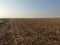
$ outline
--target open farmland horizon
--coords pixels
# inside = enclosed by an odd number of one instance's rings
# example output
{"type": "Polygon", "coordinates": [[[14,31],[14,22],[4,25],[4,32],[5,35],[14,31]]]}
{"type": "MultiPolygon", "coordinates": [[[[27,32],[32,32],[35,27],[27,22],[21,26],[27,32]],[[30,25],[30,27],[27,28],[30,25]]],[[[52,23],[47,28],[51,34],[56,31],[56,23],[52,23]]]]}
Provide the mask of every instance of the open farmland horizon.
{"type": "Polygon", "coordinates": [[[60,43],[60,18],[1,18],[0,21],[0,45],[59,45],[60,43]]]}

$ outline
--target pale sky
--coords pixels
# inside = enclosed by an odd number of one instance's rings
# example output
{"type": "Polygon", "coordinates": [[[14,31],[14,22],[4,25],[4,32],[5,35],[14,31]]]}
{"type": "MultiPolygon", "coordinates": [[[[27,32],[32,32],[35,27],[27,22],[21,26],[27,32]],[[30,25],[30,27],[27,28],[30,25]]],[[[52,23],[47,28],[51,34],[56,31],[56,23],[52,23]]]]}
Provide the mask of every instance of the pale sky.
{"type": "Polygon", "coordinates": [[[0,18],[60,18],[60,0],[0,0],[0,18]]]}

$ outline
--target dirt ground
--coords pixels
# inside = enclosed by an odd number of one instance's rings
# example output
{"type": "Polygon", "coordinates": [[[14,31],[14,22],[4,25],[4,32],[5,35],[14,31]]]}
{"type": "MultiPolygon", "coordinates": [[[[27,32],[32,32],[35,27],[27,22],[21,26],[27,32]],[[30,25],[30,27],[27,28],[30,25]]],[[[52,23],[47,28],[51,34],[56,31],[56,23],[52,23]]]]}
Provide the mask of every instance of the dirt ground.
{"type": "Polygon", "coordinates": [[[60,45],[60,19],[54,18],[56,19],[52,18],[51,19],[45,18],[42,19],[42,18],[37,19],[39,18],[35,18],[27,19],[29,18],[25,19],[17,18],[16,19],[14,18],[10,19],[12,18],[6,19],[8,18],[3,18],[5,19],[0,19],[0,45],[60,45]]]}

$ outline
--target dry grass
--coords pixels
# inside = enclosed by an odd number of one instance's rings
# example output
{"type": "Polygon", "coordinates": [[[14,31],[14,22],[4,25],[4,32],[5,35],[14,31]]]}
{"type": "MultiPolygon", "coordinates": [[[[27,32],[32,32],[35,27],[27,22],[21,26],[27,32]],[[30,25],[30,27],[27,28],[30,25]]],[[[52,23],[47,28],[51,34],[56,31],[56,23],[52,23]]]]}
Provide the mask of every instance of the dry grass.
{"type": "Polygon", "coordinates": [[[0,45],[60,45],[60,19],[0,19],[0,45]]]}

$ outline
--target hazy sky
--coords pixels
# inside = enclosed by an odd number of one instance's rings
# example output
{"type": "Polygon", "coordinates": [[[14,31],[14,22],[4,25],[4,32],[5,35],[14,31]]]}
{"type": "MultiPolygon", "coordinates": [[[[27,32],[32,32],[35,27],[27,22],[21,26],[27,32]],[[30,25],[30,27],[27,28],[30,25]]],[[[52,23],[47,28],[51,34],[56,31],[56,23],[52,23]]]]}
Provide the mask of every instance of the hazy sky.
{"type": "Polygon", "coordinates": [[[56,17],[60,18],[60,0],[0,0],[0,18],[11,18],[9,17],[14,18],[54,18],[52,17],[58,18],[56,17]]]}

